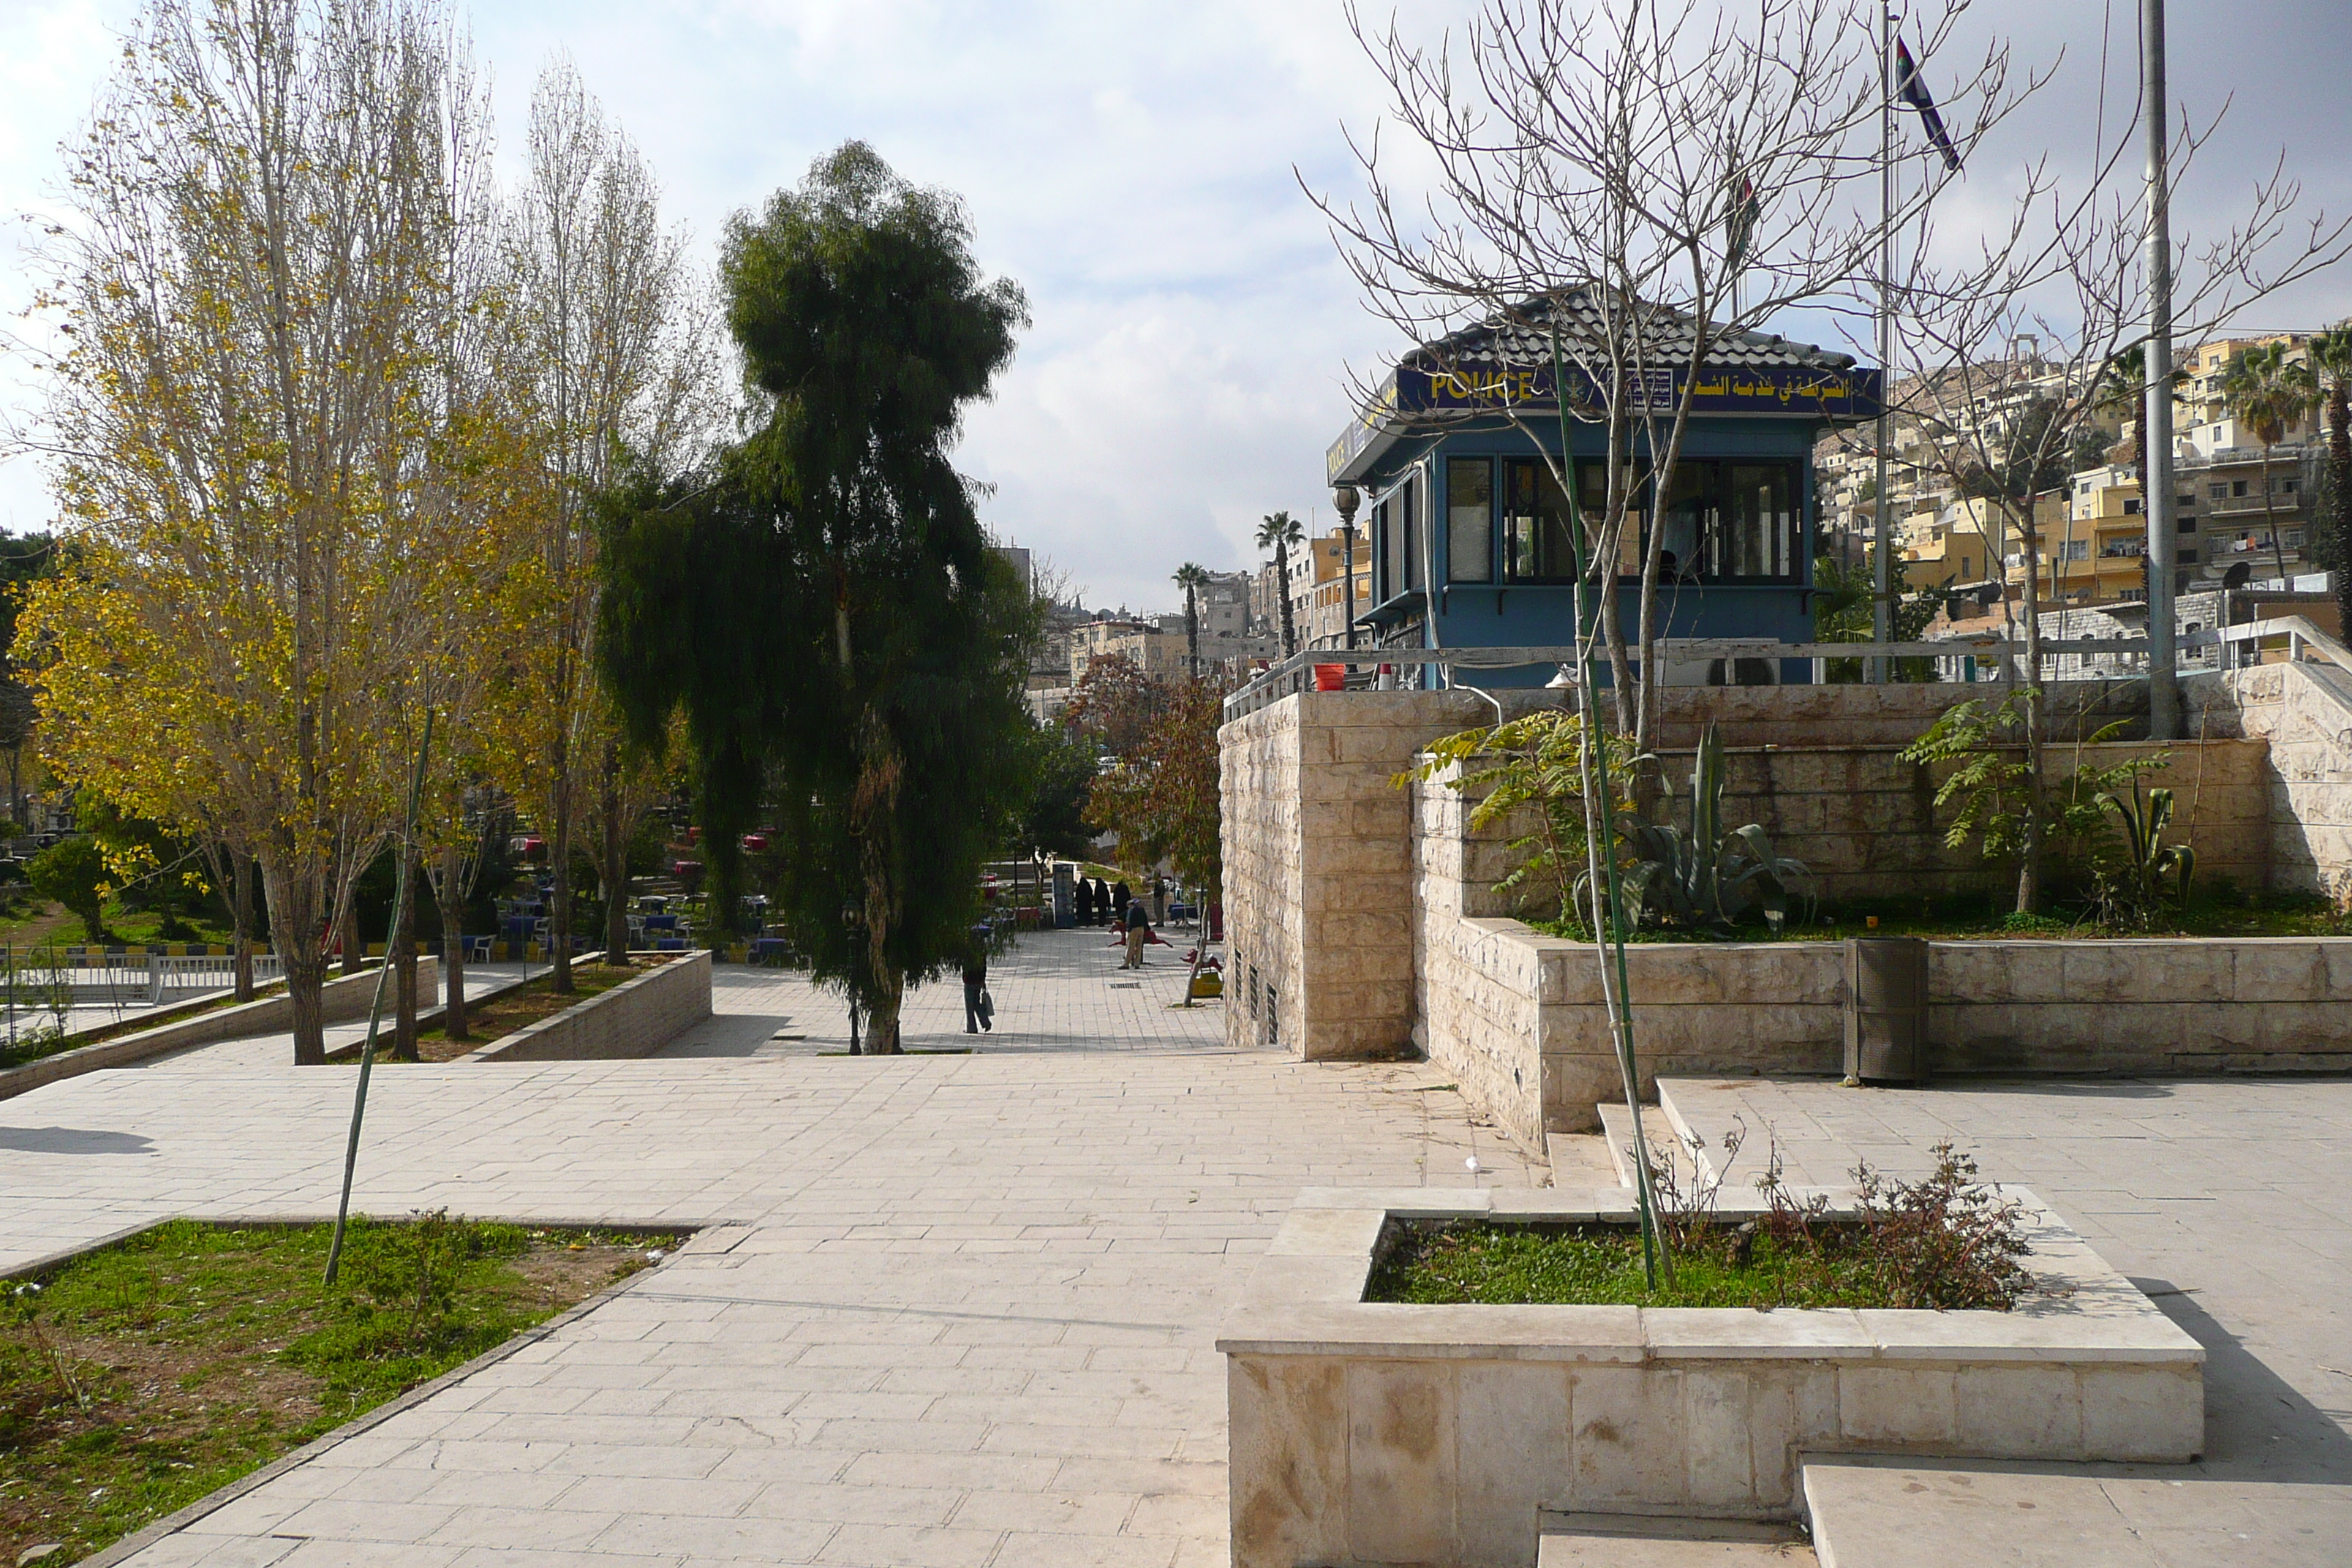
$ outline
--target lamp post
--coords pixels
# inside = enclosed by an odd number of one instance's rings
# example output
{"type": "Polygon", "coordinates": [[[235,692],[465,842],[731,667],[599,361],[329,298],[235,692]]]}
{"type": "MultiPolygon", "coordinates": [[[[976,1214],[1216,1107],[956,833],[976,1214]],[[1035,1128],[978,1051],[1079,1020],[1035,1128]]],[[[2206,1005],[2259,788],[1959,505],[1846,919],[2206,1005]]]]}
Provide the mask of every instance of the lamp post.
{"type": "Polygon", "coordinates": [[[1351,652],[1356,647],[1356,619],[1354,610],[1354,552],[1355,537],[1353,521],[1360,503],[1360,493],[1354,486],[1341,483],[1333,489],[1333,503],[1342,524],[1343,574],[1342,597],[1344,647],[1351,652]]]}

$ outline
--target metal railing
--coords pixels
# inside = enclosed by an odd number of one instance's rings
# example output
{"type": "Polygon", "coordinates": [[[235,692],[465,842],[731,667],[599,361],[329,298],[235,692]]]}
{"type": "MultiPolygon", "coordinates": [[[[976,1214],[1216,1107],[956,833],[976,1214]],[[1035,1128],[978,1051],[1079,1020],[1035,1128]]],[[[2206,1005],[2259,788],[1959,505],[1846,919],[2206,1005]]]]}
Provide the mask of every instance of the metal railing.
{"type": "MultiPolygon", "coordinates": [[[[1572,680],[1580,655],[1575,647],[1549,646],[1445,648],[1309,648],[1275,664],[1225,699],[1223,716],[1229,722],[1288,696],[1314,688],[1314,666],[1339,666],[1353,673],[1381,667],[1436,667],[1454,671],[1563,667],[1572,680]]],[[[1990,633],[1917,642],[1863,643],[1785,642],[1764,638],[1661,638],[1657,645],[1660,660],[1680,663],[1740,659],[1824,661],[1927,657],[1955,663],[1971,658],[1995,665],[2024,659],[2026,641],[1990,633]]],[[[2179,635],[2175,646],[2187,662],[2236,668],[2260,662],[2263,652],[2284,649],[2290,661],[2322,660],[2352,674],[2352,650],[2302,616],[2287,616],[2179,635]]],[[[2148,640],[2137,637],[2042,637],[2039,649],[2044,659],[2075,655],[2081,673],[2104,676],[2144,673],[2148,640]]],[[[1360,677],[1350,675],[1349,690],[1362,689],[1360,677]]]]}

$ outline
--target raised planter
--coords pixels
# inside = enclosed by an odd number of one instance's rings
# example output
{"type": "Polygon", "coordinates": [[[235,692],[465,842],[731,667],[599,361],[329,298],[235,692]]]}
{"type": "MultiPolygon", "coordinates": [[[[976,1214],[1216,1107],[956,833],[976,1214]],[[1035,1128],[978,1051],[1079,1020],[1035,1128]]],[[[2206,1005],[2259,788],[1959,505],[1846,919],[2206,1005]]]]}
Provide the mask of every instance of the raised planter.
{"type": "MultiPolygon", "coordinates": [[[[1305,1191],[1266,1251],[1217,1345],[1228,1358],[1233,1560],[1237,1568],[1416,1563],[1532,1568],[1544,1510],[1736,1518],[1783,1518],[1797,1511],[1800,1455],[1847,1451],[2079,1461],[2187,1461],[2203,1444],[2202,1349],[2027,1192],[2007,1188],[2026,1207],[2027,1268],[2042,1288],[2010,1312],[1390,1304],[1361,1300],[1383,1231],[1395,1220],[1469,1218],[1559,1223],[1633,1220],[1625,1189],[1305,1191]]],[[[1727,1202],[1727,1218],[1753,1212],[1727,1202]]]]}
{"type": "MultiPolygon", "coordinates": [[[[279,982],[278,993],[243,1005],[219,1007],[184,1019],[53,1055],[0,1073],[0,1100],[79,1074],[124,1066],[163,1053],[189,1047],[285,1031],[292,1027],[292,1006],[279,982]]],[[[365,1016],[373,1002],[378,964],[355,974],[331,980],[322,988],[323,1021],[331,1024],[365,1016]]],[[[439,984],[439,962],[432,955],[418,958],[419,994],[430,994],[439,984]]]]}
{"type": "MultiPolygon", "coordinates": [[[[1927,1032],[1930,1073],[2178,1075],[2352,1070],[2352,937],[1942,940],[1929,944],[1927,1032]]],[[[1538,1148],[1544,1132],[1593,1128],[1597,1100],[1622,1096],[1592,946],[1543,934],[1513,919],[1454,917],[1424,915],[1418,963],[1423,1048],[1518,1137],[1538,1148]]],[[[1626,953],[1645,1095],[1653,1076],[1787,1074],[1833,1076],[1841,1072],[1845,983],[1840,942],[1636,943],[1626,953]]]]}
{"type": "Polygon", "coordinates": [[[499,1063],[633,1058],[651,1055],[694,1024],[711,1016],[711,954],[707,950],[681,954],[671,961],[541,1021],[514,1032],[457,1059],[475,1063],[499,1063]]]}

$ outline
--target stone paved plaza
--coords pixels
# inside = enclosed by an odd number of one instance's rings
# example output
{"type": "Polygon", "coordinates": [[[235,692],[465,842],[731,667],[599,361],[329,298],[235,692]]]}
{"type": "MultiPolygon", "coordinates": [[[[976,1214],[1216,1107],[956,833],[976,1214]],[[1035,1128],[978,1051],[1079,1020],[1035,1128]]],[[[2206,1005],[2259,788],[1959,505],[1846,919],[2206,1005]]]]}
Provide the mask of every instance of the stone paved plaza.
{"type": "MultiPolygon", "coordinates": [[[[838,1006],[787,975],[721,970],[718,1016],[677,1047],[714,1058],[515,1067],[388,1067],[376,1076],[358,1202],[376,1214],[444,1205],[472,1215],[703,1223],[698,1242],[552,1335],[266,1485],[133,1559],[141,1563],[676,1563],[1206,1564],[1224,1557],[1223,1376],[1213,1329],[1299,1185],[1465,1182],[1474,1152],[1496,1182],[1542,1179],[1418,1066],[1311,1067],[1226,1050],[1217,1007],[1171,1012],[1181,973],[1161,949],[1136,989],[1096,931],[1034,939],[994,977],[1001,1023],[982,1054],[853,1059],[809,1053],[841,1047],[838,1006]]],[[[8,1102],[0,1131],[0,1256],[16,1262],[169,1215],[330,1214],[352,1079],[347,1069],[245,1067],[192,1053],[172,1065],[89,1075],[8,1102]]],[[[924,993],[910,1017],[910,1046],[963,1046],[959,984],[924,993]]]]}
{"type": "MultiPolygon", "coordinates": [[[[622,1063],[386,1068],[376,1079],[358,1202],[379,1215],[427,1206],[521,1218],[689,1222],[708,1227],[688,1249],[536,1342],[270,1480],[131,1559],[139,1564],[939,1564],[952,1568],[1213,1564],[1225,1560],[1224,1379],[1214,1331],[1299,1186],[1444,1184],[1543,1182],[1544,1173],[1475,1120],[1429,1066],[1312,1064],[1226,1047],[1220,1007],[1176,1010],[1181,942],[1138,979],[1096,931],[1035,936],[994,973],[1001,1027],[972,1053],[847,1059],[839,1005],[787,973],[720,969],[715,1016],[657,1059],[622,1063]]],[[[2177,1546],[2132,1562],[2323,1563],[2352,1558],[2352,1236],[2334,1193],[2352,1131],[2352,1081],[2327,1079],[1961,1087],[1920,1095],[1759,1084],[1690,1101],[1702,1120],[1769,1121],[1800,1176],[1861,1149],[1889,1168],[1916,1168],[1935,1138],[1956,1131],[1997,1175],[2031,1184],[2209,1347],[2212,1458],[2132,1505],[2170,1513],[2177,1546]]],[[[70,1080],[9,1101],[0,1114],[0,1256],[14,1265],[170,1215],[320,1215],[331,1212],[352,1078],[346,1068],[297,1070],[223,1049],[70,1080]]],[[[918,1051],[964,1047],[959,985],[918,995],[907,1038],[918,1051]]]]}

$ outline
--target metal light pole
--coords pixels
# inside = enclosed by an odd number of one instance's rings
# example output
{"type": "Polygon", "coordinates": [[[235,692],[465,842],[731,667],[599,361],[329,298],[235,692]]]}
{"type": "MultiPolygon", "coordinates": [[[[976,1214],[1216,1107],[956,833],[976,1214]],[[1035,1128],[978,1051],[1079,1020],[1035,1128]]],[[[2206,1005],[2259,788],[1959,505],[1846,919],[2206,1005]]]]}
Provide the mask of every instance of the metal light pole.
{"type": "MultiPolygon", "coordinates": [[[[1882,112],[1880,275],[1877,333],[1882,373],[1881,405],[1875,428],[1872,638],[1875,643],[1890,643],[1894,637],[1892,545],[1889,535],[1888,456],[1891,425],[1885,403],[1893,383],[1891,285],[1893,264],[1891,214],[1893,196],[1893,110],[1895,90],[1894,11],[1881,7],[1882,112]]],[[[1865,681],[1875,684],[1886,681],[1889,667],[1884,657],[1874,657],[1865,661],[1865,681]]]]}
{"type": "Polygon", "coordinates": [[[1343,584],[1341,595],[1345,647],[1352,651],[1357,646],[1354,609],[1354,518],[1360,503],[1360,494],[1354,486],[1343,484],[1334,487],[1333,502],[1342,525],[1343,584]]]}
{"type": "Polygon", "coordinates": [[[2179,709],[2175,640],[2176,544],[2171,395],[2171,279],[2169,264],[2165,0],[2142,0],[2143,93],[2146,131],[2147,224],[2145,258],[2150,293],[2148,333],[2144,352],[2146,408],[2143,422],[2144,512],[2147,519],[2148,654],[2150,686],[2150,739],[2167,741],[2179,736],[2179,709]]]}

